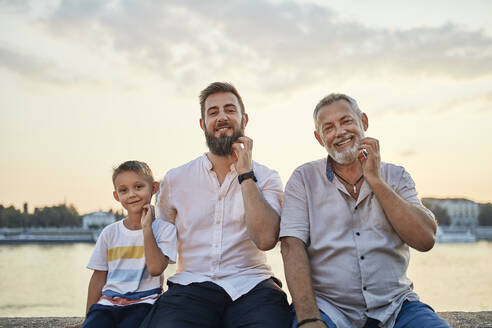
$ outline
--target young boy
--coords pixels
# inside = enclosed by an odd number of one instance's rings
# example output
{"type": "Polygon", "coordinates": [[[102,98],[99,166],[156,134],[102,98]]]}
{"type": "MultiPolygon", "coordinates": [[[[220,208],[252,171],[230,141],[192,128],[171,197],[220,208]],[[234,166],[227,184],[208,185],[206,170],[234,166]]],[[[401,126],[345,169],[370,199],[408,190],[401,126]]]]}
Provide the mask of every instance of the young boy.
{"type": "Polygon", "coordinates": [[[154,181],[152,173],[148,165],[142,162],[134,161],[127,161],[116,168],[113,173],[114,197],[128,211],[128,217],[120,221],[115,222],[104,228],[96,243],[92,256],[87,267],[94,270],[89,284],[87,304],[87,315],[82,327],[137,327],[146,315],[155,301],[161,295],[161,275],[170,261],[175,262],[177,242],[175,225],[159,219],[154,219],[154,208],[149,204],[153,195],[158,191],[159,185],[154,181]]]}

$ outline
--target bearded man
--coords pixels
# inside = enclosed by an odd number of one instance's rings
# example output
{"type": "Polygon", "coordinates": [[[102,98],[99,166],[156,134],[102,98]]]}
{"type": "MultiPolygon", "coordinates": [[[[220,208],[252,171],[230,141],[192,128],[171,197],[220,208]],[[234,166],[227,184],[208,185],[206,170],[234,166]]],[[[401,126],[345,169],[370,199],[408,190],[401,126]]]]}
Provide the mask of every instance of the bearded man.
{"type": "Polygon", "coordinates": [[[286,296],[267,263],[264,251],[274,247],[278,239],[283,188],[279,175],[274,171],[252,160],[253,141],[243,134],[248,121],[243,102],[237,90],[231,84],[214,82],[200,93],[201,116],[200,125],[205,134],[209,152],[180,167],[170,170],[162,181],[156,209],[156,217],[176,224],[178,239],[178,254],[177,273],[168,279],[169,289],[157,301],[141,327],[174,327],[179,328],[194,327],[255,327],[290,327],[291,317],[286,296]]]}
{"type": "Polygon", "coordinates": [[[403,167],[380,162],[380,148],[378,140],[363,135],[368,127],[368,118],[359,108],[355,100],[344,94],[330,94],[319,102],[314,111],[315,139],[328,151],[328,157],[302,165],[294,171],[286,186],[281,222],[280,236],[286,279],[293,300],[296,316],[292,327],[308,328],[313,327],[400,327],[450,327],[427,305],[420,302],[406,273],[409,261],[409,246],[423,252],[433,248],[437,228],[434,215],[424,207],[418,197],[413,180],[403,167]]]}

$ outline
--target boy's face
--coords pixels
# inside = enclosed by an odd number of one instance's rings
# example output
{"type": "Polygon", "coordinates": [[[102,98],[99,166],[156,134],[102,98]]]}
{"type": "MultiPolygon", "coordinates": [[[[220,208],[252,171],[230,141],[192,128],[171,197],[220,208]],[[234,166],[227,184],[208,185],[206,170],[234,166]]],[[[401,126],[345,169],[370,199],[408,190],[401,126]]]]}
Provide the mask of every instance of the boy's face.
{"type": "Polygon", "coordinates": [[[151,183],[147,177],[132,171],[126,171],[117,175],[114,183],[115,187],[115,191],[113,193],[115,199],[120,202],[125,209],[130,213],[138,213],[142,211],[143,206],[150,203],[152,196],[158,189],[158,183],[156,182],[151,183]]]}

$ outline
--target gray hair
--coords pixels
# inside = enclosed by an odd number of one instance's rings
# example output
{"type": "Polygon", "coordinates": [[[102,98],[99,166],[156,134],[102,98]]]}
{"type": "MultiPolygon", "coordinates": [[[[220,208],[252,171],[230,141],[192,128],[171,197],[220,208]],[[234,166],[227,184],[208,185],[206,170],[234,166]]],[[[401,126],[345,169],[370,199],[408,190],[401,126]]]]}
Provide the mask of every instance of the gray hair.
{"type": "Polygon", "coordinates": [[[321,108],[328,105],[340,100],[344,100],[350,103],[351,107],[355,113],[356,114],[358,115],[361,120],[363,116],[363,115],[362,111],[360,109],[357,104],[356,100],[347,95],[339,93],[331,93],[319,101],[314,110],[313,115],[315,126],[317,129],[317,120],[318,114],[321,108]]]}

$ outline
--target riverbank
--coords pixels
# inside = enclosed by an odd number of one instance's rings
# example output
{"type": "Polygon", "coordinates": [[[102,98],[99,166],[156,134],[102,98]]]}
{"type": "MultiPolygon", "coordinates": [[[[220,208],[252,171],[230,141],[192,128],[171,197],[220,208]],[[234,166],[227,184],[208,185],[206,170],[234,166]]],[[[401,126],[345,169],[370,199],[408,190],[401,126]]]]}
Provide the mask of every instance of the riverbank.
{"type": "Polygon", "coordinates": [[[52,227],[46,228],[0,228],[0,244],[23,244],[32,243],[36,244],[51,243],[55,244],[60,243],[95,243],[100,232],[100,230],[96,229],[70,228],[64,227],[60,228],[52,227]]]}
{"type": "MultiPolygon", "coordinates": [[[[101,231],[100,229],[87,229],[72,227],[49,227],[41,228],[0,228],[0,244],[15,244],[38,243],[77,243],[81,242],[90,243],[95,243],[101,231]]],[[[484,227],[480,226],[472,228],[454,227],[440,226],[437,232],[436,238],[436,242],[441,243],[473,243],[481,240],[492,241],[492,227],[484,227]]]]}
{"type": "MultiPolygon", "coordinates": [[[[20,318],[10,318],[0,317],[0,328],[61,328],[81,323],[83,319],[80,317],[46,317],[36,318],[32,317],[20,318]]],[[[440,312],[439,314],[449,323],[452,328],[492,328],[492,311],[483,311],[481,312],[440,312]]]]}

